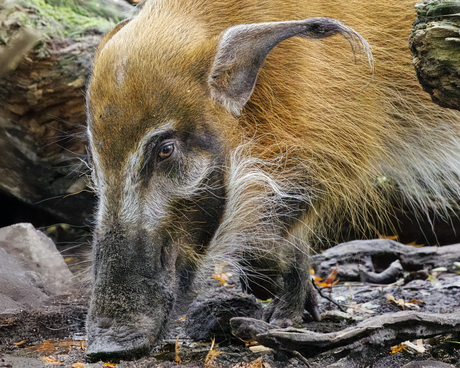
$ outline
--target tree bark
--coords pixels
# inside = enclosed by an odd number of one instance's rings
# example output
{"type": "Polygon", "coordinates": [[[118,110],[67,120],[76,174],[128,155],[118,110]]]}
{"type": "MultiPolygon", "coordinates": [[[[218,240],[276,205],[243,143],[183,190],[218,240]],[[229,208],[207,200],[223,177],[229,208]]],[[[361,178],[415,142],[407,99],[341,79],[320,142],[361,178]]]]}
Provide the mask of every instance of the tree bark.
{"type": "Polygon", "coordinates": [[[82,161],[86,156],[85,119],[85,87],[88,80],[93,54],[104,33],[124,17],[123,12],[132,8],[123,2],[115,7],[115,2],[87,0],[78,2],[50,0],[24,0],[19,3],[0,4],[0,21],[2,25],[0,35],[0,63],[0,151],[0,192],[9,196],[13,196],[27,203],[41,207],[63,221],[78,225],[88,224],[92,214],[94,201],[86,176],[88,169],[82,161]],[[12,60],[21,60],[12,64],[12,60]]]}
{"type": "Polygon", "coordinates": [[[430,94],[433,101],[441,106],[460,110],[460,1],[438,0],[426,0],[415,5],[418,17],[414,23],[409,40],[409,45],[413,58],[413,63],[419,80],[424,90],[430,94]]]}

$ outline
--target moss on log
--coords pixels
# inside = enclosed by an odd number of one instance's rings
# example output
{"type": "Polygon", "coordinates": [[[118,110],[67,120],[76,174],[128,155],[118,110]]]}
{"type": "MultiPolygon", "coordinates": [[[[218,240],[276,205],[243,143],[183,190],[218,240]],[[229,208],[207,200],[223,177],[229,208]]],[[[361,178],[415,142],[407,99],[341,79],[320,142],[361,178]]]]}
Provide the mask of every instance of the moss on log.
{"type": "Polygon", "coordinates": [[[431,95],[433,101],[441,106],[460,110],[460,1],[436,0],[427,0],[416,4],[416,9],[418,17],[414,24],[409,40],[410,47],[416,72],[423,89],[431,95]]]}

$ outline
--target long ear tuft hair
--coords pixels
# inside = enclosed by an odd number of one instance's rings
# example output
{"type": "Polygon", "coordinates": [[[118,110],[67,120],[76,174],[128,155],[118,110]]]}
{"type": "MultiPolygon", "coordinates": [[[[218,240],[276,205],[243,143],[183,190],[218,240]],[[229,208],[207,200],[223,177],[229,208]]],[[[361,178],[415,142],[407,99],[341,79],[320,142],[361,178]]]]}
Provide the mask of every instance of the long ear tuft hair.
{"type": "Polygon", "coordinates": [[[317,17],[299,21],[246,24],[232,26],[225,30],[221,38],[208,81],[211,91],[212,97],[237,116],[250,98],[254,89],[258,73],[270,51],[282,41],[295,36],[313,39],[320,39],[339,34],[349,41],[354,53],[358,50],[366,55],[373,71],[373,60],[369,45],[363,37],[351,28],[336,20],[325,17],[317,17]]]}

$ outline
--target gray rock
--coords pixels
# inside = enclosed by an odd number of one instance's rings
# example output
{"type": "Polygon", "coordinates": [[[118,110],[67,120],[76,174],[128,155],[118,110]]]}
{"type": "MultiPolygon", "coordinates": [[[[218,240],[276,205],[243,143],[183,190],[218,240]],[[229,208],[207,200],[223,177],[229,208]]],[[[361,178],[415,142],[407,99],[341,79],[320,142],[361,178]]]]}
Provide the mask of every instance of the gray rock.
{"type": "Polygon", "coordinates": [[[0,313],[9,313],[16,309],[37,307],[51,296],[62,295],[69,293],[73,285],[72,275],[53,242],[41,232],[37,230],[30,224],[21,223],[6,227],[0,229],[0,313]]]}
{"type": "Polygon", "coordinates": [[[18,259],[8,254],[5,250],[0,248],[0,313],[12,313],[17,310],[25,308],[31,308],[50,298],[40,289],[39,284],[29,276],[28,272],[20,263],[18,259]]]}

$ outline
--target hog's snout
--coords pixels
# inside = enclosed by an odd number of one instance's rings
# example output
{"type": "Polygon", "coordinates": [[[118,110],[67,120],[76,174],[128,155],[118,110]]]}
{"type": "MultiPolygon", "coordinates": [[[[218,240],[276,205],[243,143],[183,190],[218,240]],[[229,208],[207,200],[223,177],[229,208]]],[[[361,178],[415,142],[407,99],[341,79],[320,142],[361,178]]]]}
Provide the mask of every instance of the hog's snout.
{"type": "Polygon", "coordinates": [[[97,327],[98,323],[96,323],[88,329],[88,346],[86,352],[89,359],[93,361],[106,360],[113,360],[137,358],[147,354],[153,341],[152,337],[149,338],[149,331],[141,328],[122,326],[118,326],[106,328],[97,327]]]}
{"type": "Polygon", "coordinates": [[[170,314],[174,306],[177,290],[177,281],[174,268],[165,268],[164,263],[175,263],[170,258],[175,258],[174,252],[163,253],[161,257],[161,246],[144,234],[138,232],[136,236],[124,236],[119,233],[106,235],[100,239],[96,239],[94,246],[93,291],[87,321],[88,347],[87,354],[91,360],[133,358],[146,355],[153,344],[162,337],[170,314]],[[164,260],[159,263],[159,258],[164,260]]]}

